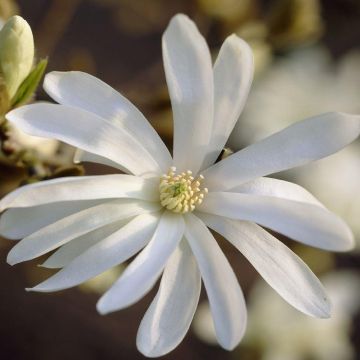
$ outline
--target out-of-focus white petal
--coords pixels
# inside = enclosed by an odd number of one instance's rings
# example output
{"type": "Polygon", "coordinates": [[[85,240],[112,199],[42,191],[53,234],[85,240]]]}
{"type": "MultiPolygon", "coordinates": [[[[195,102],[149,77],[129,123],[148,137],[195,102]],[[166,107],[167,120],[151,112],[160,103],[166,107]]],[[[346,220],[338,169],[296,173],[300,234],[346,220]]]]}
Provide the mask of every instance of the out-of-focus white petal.
{"type": "Polygon", "coordinates": [[[79,108],[62,105],[58,105],[41,103],[23,106],[12,111],[6,115],[7,119],[16,126],[25,132],[31,135],[43,137],[54,138],[79,148],[109,159],[121,165],[136,175],[147,173],[154,173],[159,174],[163,172],[156,161],[145,148],[141,144],[140,134],[135,138],[125,130],[117,125],[105,120],[99,116],[79,108]]]}
{"type": "Polygon", "coordinates": [[[275,134],[270,136],[259,142],[255,143],[219,162],[203,172],[205,179],[206,186],[213,191],[226,190],[233,188],[258,177],[306,164],[310,162],[327,156],[340,150],[358,137],[360,132],[360,116],[341,113],[327,113],[298,122],[275,134]]]}
{"type": "Polygon", "coordinates": [[[125,261],[136,253],[147,244],[155,230],[158,219],[158,214],[144,214],[137,217],[119,230],[92,246],[83,253],[77,257],[68,265],[53,276],[33,288],[27,289],[32,291],[47,292],[57,291],[75,286],[125,261]]]}
{"type": "Polygon", "coordinates": [[[182,216],[180,215],[165,211],[160,219],[159,223],[152,238],[149,243],[144,249],[127,268],[119,279],[101,298],[97,304],[97,308],[100,313],[104,314],[124,308],[136,302],[148,292],[154,285],[163,270],[168,259],[176,248],[184,233],[184,221],[182,216]]]}
{"type": "Polygon", "coordinates": [[[158,211],[160,206],[154,203],[134,200],[116,200],[87,209],[66,217],[41,229],[25,238],[12,248],[8,255],[7,262],[12,265],[20,262],[32,259],[51,251],[75,238],[87,233],[98,228],[116,221],[144,213],[158,211]]]}
{"type": "Polygon", "coordinates": [[[53,99],[61,104],[81,108],[97,115],[127,131],[135,138],[140,138],[142,144],[159,164],[163,172],[166,172],[172,163],[172,158],[167,148],[155,130],[143,115],[132,103],[111,87],[99,79],[86,73],[77,71],[69,72],[52,72],[46,75],[44,82],[44,89],[53,99]]]}
{"type": "Polygon", "coordinates": [[[236,277],[231,267],[216,241],[210,232],[201,220],[192,214],[186,214],[186,228],[185,235],[197,260],[208,297],[214,322],[217,338],[221,346],[229,350],[233,349],[240,341],[243,336],[245,331],[247,318],[245,301],[240,287],[236,277]]]}
{"type": "Polygon", "coordinates": [[[164,67],[173,111],[174,125],[174,163],[180,171],[191,170],[195,173],[200,169],[210,140],[213,118],[213,102],[214,92],[213,73],[210,53],[205,40],[199,32],[195,24],[186,16],[181,14],[173,17],[163,36],[162,43],[164,67]]]}
{"type": "MultiPolygon", "coordinates": [[[[118,230],[132,220],[132,218],[128,218],[109,224],[78,237],[65,244],[55,251],[40,267],[53,268],[62,268],[66,266],[77,257],[83,253],[88,249],[100,241],[106,238],[118,230]]],[[[143,215],[139,215],[140,218],[143,215]]]]}
{"type": "Polygon", "coordinates": [[[27,185],[20,188],[12,192],[0,201],[0,211],[10,207],[25,207],[63,201],[86,200],[120,198],[131,198],[152,201],[158,200],[158,180],[141,178],[136,176],[121,174],[114,174],[112,175],[107,175],[87,176],[58,178],[27,185]]]}
{"type": "Polygon", "coordinates": [[[229,191],[233,192],[237,192],[247,194],[251,194],[265,196],[271,196],[284,199],[303,202],[313,204],[321,207],[325,206],[319,201],[308,191],[304,188],[294,183],[286,181],[273,178],[265,177],[261,177],[229,190],[229,191]]]}
{"type": "Polygon", "coordinates": [[[211,228],[223,236],[233,244],[250,262],[265,280],[290,304],[299,310],[311,316],[322,318],[329,318],[331,305],[321,283],[304,262],[287,247],[270,234],[257,225],[249,222],[240,221],[236,221],[212,215],[204,214],[197,215],[211,228]]]}
{"type": "Polygon", "coordinates": [[[247,43],[234,34],[226,39],[221,48],[214,66],[214,120],[212,128],[212,133],[207,155],[204,162],[203,167],[205,169],[209,166],[214,163],[222,150],[243,109],[249,92],[253,77],[254,69],[253,57],[251,49],[247,43]]]}
{"type": "Polygon", "coordinates": [[[60,202],[25,208],[12,208],[7,210],[0,218],[0,235],[9,239],[21,239],[62,218],[99,204],[99,200],[95,201],[60,202]]]}
{"type": "Polygon", "coordinates": [[[59,141],[52,139],[43,138],[31,136],[22,131],[16,127],[10,127],[8,131],[8,136],[12,143],[16,144],[16,148],[20,148],[28,149],[36,154],[41,160],[45,160],[50,159],[55,155],[58,150],[60,145],[59,141]]]}
{"type": "Polygon", "coordinates": [[[350,229],[344,221],[333,213],[322,207],[307,203],[268,196],[263,196],[248,194],[221,192],[208,193],[201,205],[196,208],[200,211],[233,219],[252,221],[306,244],[331,251],[349,251],[354,245],[354,238],[350,229]]]}
{"type": "Polygon", "coordinates": [[[140,325],[137,337],[137,347],[145,356],[152,357],[158,357],[166,354],[175,348],[182,340],[186,334],[189,328],[195,312],[199,299],[201,287],[201,280],[200,273],[197,266],[196,261],[186,240],[183,240],[168,261],[165,267],[161,281],[159,291],[148,309],[140,325]]]}

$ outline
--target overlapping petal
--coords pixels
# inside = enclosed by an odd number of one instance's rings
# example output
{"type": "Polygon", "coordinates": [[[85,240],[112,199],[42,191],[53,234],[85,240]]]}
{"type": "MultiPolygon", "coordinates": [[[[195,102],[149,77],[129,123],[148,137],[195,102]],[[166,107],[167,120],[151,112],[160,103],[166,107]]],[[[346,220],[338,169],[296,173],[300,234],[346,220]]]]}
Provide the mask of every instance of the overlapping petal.
{"type": "Polygon", "coordinates": [[[251,194],[265,196],[271,196],[284,199],[303,202],[313,204],[321,207],[325,206],[318,200],[308,191],[299,185],[291,182],[286,181],[268,177],[261,177],[241,185],[228,190],[230,192],[237,192],[247,194],[251,194]]]}
{"type": "Polygon", "coordinates": [[[158,163],[164,173],[172,164],[172,159],[168,150],[158,134],[144,116],[132,103],[111,87],[99,79],[87,73],[75,71],[70,72],[52,72],[46,75],[44,82],[44,89],[54,100],[61,104],[80,108],[96,114],[102,118],[124,129],[135,138],[138,139],[141,133],[141,143],[145,148],[158,163]]]}
{"type": "Polygon", "coordinates": [[[168,261],[165,267],[162,277],[159,290],[141,322],[137,337],[137,347],[145,356],[152,357],[156,357],[164,355],[174,349],[182,340],[186,334],[189,328],[195,312],[199,299],[201,287],[201,280],[200,273],[197,266],[196,261],[186,240],[182,240],[178,247],[168,261]]]}
{"type": "Polygon", "coordinates": [[[43,137],[54,138],[81,149],[109,159],[123,166],[135,175],[139,175],[148,173],[159,174],[163,173],[159,165],[142,145],[141,140],[130,135],[128,132],[117,125],[105,120],[99,116],[79,108],[62,105],[40,103],[21,107],[10,112],[6,116],[8,120],[28,134],[43,137]]]}
{"type": "Polygon", "coordinates": [[[231,132],[235,125],[243,109],[249,92],[253,77],[254,69],[253,57],[251,49],[247,43],[234,34],[226,39],[222,45],[214,66],[214,118],[212,126],[212,132],[205,159],[202,168],[205,169],[214,163],[225,145],[231,132]]]}
{"type": "MultiPolygon", "coordinates": [[[[55,251],[41,266],[47,268],[62,268],[66,266],[72,262],[75,258],[79,256],[92,246],[105,239],[131,221],[134,218],[127,218],[104,226],[96,229],[76,238],[65,244],[55,251]]],[[[139,215],[139,220],[146,216],[139,215]]],[[[117,238],[118,241],[118,235],[117,238]]]]}
{"type": "Polygon", "coordinates": [[[195,174],[200,168],[206,154],[211,135],[213,116],[213,106],[214,90],[213,73],[210,52],[205,40],[199,32],[195,24],[186,15],[176,15],[171,21],[163,36],[162,43],[164,67],[172,106],[174,123],[174,141],[173,152],[174,162],[180,171],[192,170],[195,174]]]}
{"type": "Polygon", "coordinates": [[[240,287],[236,277],[231,267],[216,241],[203,222],[193,214],[188,214],[185,216],[186,222],[186,228],[185,235],[197,260],[198,264],[208,297],[216,331],[216,335],[220,345],[226,349],[231,350],[239,343],[245,332],[247,318],[245,301],[240,287]]]}
{"type": "Polygon", "coordinates": [[[168,259],[176,248],[184,233],[184,221],[183,216],[166,211],[162,215],[154,234],[148,245],[144,249],[127,268],[117,282],[102,296],[97,305],[98,311],[103,314],[122,309],[136,302],[148,292],[154,285],[163,270],[168,259]]]}
{"type": "Polygon", "coordinates": [[[351,249],[354,244],[354,240],[352,232],[345,222],[333,213],[322,207],[307,203],[268,196],[224,192],[212,192],[207,195],[203,203],[197,208],[200,211],[233,219],[252,221],[306,244],[328,250],[337,251],[346,251],[351,249]]]}
{"type": "Polygon", "coordinates": [[[213,191],[221,191],[233,188],[256,178],[305,164],[332,154],[340,150],[358,137],[360,133],[360,116],[341,113],[327,113],[298,122],[275,134],[259,142],[249,146],[214,165],[203,172],[207,187],[213,191]]]}
{"type": "Polygon", "coordinates": [[[248,222],[240,221],[236,221],[212,215],[204,214],[199,214],[200,218],[211,228],[223,236],[233,244],[251,263],[260,274],[286,301],[299,310],[311,316],[322,318],[329,318],[331,305],[321,283],[304,262],[288,248],[274,237],[257,225],[248,222]]]}
{"type": "Polygon", "coordinates": [[[87,162],[100,164],[112,167],[113,168],[117,169],[125,173],[129,172],[126,168],[115,162],[106,158],[86,151],[79,149],[78,148],[75,152],[73,160],[76,164],[83,162],[87,162]]]}
{"type": "Polygon", "coordinates": [[[93,200],[91,201],[82,201],[74,202],[70,201],[66,202],[60,202],[24,208],[9,208],[0,218],[0,235],[9,239],[21,239],[35,232],[48,225],[65,217],[91,207],[95,206],[99,204],[99,200],[93,200]]]}
{"type": "Polygon", "coordinates": [[[73,239],[89,232],[95,229],[120,220],[144,213],[158,211],[160,207],[158,204],[141,201],[129,200],[116,200],[103,204],[101,204],[66,217],[41,229],[26,237],[13,247],[9,253],[7,260],[9,264],[13,265],[17,263],[35,258],[55,249],[73,239]]]}
{"type": "Polygon", "coordinates": [[[110,235],[101,241],[90,247],[83,253],[77,257],[64,268],[51,277],[35,287],[27,290],[43,292],[49,292],[61,290],[75,286],[123,262],[135,254],[147,244],[155,230],[158,220],[158,215],[154,214],[143,214],[135,218],[119,230],[110,235]]]}
{"type": "Polygon", "coordinates": [[[58,178],[27,185],[19,188],[3,198],[0,202],[0,211],[10,207],[24,207],[35,206],[55,202],[85,200],[123,198],[129,198],[153,201],[157,201],[158,197],[157,193],[158,179],[146,179],[136,176],[121,174],[114,174],[112,175],[105,175],[58,178]]]}

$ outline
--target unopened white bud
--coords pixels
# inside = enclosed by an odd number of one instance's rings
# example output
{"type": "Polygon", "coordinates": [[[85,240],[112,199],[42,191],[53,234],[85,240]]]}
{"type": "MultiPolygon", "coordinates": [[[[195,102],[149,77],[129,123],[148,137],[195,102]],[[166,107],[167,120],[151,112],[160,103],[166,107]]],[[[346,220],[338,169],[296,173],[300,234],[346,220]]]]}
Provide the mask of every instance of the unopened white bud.
{"type": "Polygon", "coordinates": [[[10,99],[14,96],[17,90],[21,84],[29,74],[32,68],[34,57],[34,41],[31,29],[28,23],[21,16],[13,16],[8,20],[0,31],[0,75],[5,83],[10,99]]]}

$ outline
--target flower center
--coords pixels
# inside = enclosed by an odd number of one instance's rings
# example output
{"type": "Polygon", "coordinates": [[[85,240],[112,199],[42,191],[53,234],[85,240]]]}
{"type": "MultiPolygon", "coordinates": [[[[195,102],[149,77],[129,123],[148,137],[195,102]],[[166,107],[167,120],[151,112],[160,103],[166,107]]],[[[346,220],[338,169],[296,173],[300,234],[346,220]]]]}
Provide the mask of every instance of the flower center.
{"type": "Polygon", "coordinates": [[[165,173],[160,179],[160,183],[159,188],[161,205],[170,210],[177,213],[184,213],[193,211],[197,205],[202,203],[204,196],[208,192],[208,188],[201,189],[201,183],[204,178],[201,174],[195,179],[192,175],[192,171],[187,171],[177,175],[176,172],[176,167],[171,167],[166,175],[165,173]]]}

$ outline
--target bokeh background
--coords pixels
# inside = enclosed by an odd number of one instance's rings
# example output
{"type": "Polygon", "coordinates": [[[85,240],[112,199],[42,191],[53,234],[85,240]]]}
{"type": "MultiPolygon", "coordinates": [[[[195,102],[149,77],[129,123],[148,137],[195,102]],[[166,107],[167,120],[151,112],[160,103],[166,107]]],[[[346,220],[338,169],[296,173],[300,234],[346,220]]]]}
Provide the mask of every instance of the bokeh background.
{"type": "MultiPolygon", "coordinates": [[[[0,20],[4,21],[13,14],[21,14],[31,25],[35,39],[37,59],[49,57],[48,70],[82,70],[97,76],[114,87],[138,106],[171,148],[172,134],[171,110],[161,60],[161,36],[170,18],[178,12],[186,13],[195,21],[206,38],[215,57],[223,39],[234,32],[248,41],[254,50],[256,69],[254,84],[248,103],[229,141],[228,151],[237,150],[303,118],[327,111],[342,111],[360,114],[360,0],[354,0],[53,0],[0,0],[0,20]]],[[[314,320],[299,313],[284,302],[266,285],[241,255],[223,240],[219,240],[233,266],[246,295],[249,312],[249,329],[243,342],[232,352],[226,352],[216,345],[205,294],[204,293],[192,328],[181,345],[163,359],[320,360],[345,360],[360,359],[360,194],[360,140],[336,155],[312,165],[281,173],[278,177],[299,183],[311,191],[332,210],[348,221],[357,238],[357,248],[351,253],[333,254],[303,246],[287,239],[281,239],[304,259],[325,284],[334,303],[334,315],[332,320],[314,320]]],[[[11,268],[6,262],[6,255],[12,245],[11,241],[0,239],[0,275],[3,283],[0,298],[0,358],[6,360],[144,359],[135,346],[137,327],[156,290],[128,309],[103,317],[97,314],[95,305],[100,293],[110,285],[123,269],[117,268],[81,287],[53,294],[26,293],[24,288],[31,286],[50,275],[50,271],[37,267],[37,260],[11,268]]],[[[26,182],[57,176],[106,173],[109,169],[88,164],[75,168],[71,161],[74,150],[57,143],[39,143],[13,131],[11,141],[40,159],[46,166],[34,166],[25,161],[11,162],[0,156],[0,195],[26,182]]],[[[40,88],[36,100],[50,100],[40,88]]]]}

